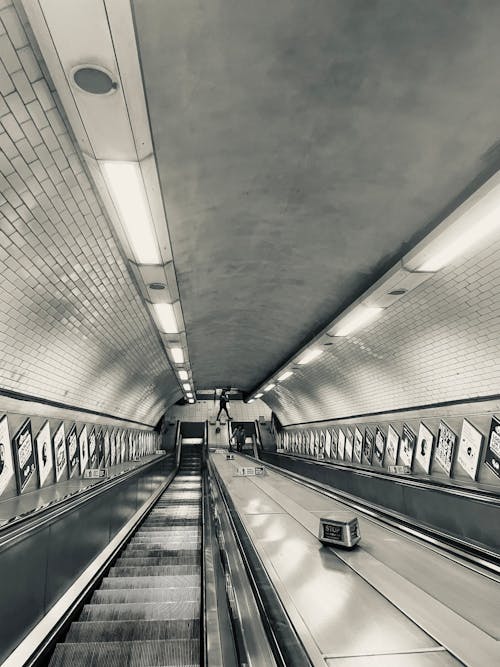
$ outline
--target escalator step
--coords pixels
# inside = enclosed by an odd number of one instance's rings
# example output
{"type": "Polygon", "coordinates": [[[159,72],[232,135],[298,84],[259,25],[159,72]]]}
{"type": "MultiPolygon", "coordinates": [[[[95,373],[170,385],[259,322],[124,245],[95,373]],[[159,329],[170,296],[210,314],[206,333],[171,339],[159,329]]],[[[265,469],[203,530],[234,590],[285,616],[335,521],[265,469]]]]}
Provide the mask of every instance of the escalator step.
{"type": "Polygon", "coordinates": [[[125,589],[129,590],[151,588],[173,588],[184,587],[189,588],[201,586],[201,576],[199,572],[195,574],[185,575],[174,575],[152,576],[145,575],[141,576],[121,576],[107,577],[102,580],[101,586],[101,590],[108,590],[125,589]]]}
{"type": "Polygon", "coordinates": [[[83,607],[79,620],[81,622],[87,621],[144,620],[187,620],[199,617],[200,611],[200,604],[196,601],[175,601],[171,602],[146,602],[111,604],[88,604],[83,607]]]}
{"type": "Polygon", "coordinates": [[[172,556],[181,551],[192,552],[200,549],[201,545],[200,541],[192,542],[171,542],[170,541],[160,544],[129,544],[122,553],[121,556],[132,557],[151,557],[172,556]]]}
{"type": "Polygon", "coordinates": [[[168,667],[199,667],[199,640],[159,640],[157,641],[131,642],[77,643],[57,644],[49,667],[101,667],[105,665],[109,667],[153,667],[157,666],[168,667]]]}
{"type": "Polygon", "coordinates": [[[153,557],[143,556],[139,556],[135,557],[127,555],[122,556],[117,560],[116,565],[118,567],[132,567],[155,566],[171,566],[194,565],[201,565],[201,556],[198,550],[189,555],[179,556],[169,555],[153,557]]]}
{"type": "Polygon", "coordinates": [[[95,590],[90,602],[92,604],[116,604],[142,602],[169,602],[182,601],[199,602],[201,595],[200,588],[192,587],[184,587],[180,588],[143,588],[95,590]]]}
{"type": "Polygon", "coordinates": [[[109,577],[141,577],[162,576],[185,575],[195,575],[200,573],[200,566],[192,565],[166,565],[164,566],[139,566],[135,567],[131,566],[115,566],[110,569],[109,573],[109,577]]]}
{"type": "Polygon", "coordinates": [[[200,637],[200,623],[198,618],[191,620],[162,620],[140,621],[136,620],[116,621],[99,621],[73,622],[65,640],[74,643],[78,642],[129,641],[168,639],[195,639],[200,637]]]}

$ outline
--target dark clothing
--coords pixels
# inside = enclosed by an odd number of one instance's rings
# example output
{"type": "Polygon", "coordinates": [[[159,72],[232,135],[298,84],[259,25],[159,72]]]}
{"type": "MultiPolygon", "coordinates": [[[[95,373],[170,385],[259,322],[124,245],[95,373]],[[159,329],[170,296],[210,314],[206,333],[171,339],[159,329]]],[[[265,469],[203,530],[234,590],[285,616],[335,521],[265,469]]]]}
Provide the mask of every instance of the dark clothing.
{"type": "Polygon", "coordinates": [[[219,411],[217,415],[216,419],[218,421],[223,410],[226,414],[228,419],[231,419],[227,409],[227,405],[228,401],[227,395],[224,390],[220,396],[219,403],[219,411]]]}
{"type": "Polygon", "coordinates": [[[237,447],[237,452],[241,452],[245,442],[246,435],[244,430],[242,429],[237,429],[234,435],[235,435],[237,447]]]}

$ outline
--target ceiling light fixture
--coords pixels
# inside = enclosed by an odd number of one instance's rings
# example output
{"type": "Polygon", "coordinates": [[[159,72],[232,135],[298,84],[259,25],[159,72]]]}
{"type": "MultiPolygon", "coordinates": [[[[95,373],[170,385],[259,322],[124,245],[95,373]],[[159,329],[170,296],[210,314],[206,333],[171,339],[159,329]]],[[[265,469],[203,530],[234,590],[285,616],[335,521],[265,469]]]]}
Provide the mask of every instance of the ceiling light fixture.
{"type": "Polygon", "coordinates": [[[193,393],[191,392],[187,392],[187,394],[186,394],[188,398],[193,398],[193,393]]]}
{"type": "Polygon", "coordinates": [[[341,337],[346,336],[365,327],[382,314],[384,308],[373,306],[367,306],[362,303],[344,317],[331,329],[332,335],[341,337]]]}
{"type": "Polygon", "coordinates": [[[184,363],[184,354],[182,348],[178,347],[174,347],[169,349],[175,364],[176,363],[180,364],[184,363]]]}
{"type": "Polygon", "coordinates": [[[184,383],[182,386],[184,390],[188,392],[191,391],[191,387],[190,383],[184,383]]]}
{"type": "Polygon", "coordinates": [[[153,306],[160,324],[160,330],[165,333],[172,334],[178,333],[179,330],[175,316],[173,305],[168,303],[155,303],[153,306]]]}
{"type": "Polygon", "coordinates": [[[271,390],[276,386],[275,383],[270,383],[265,387],[263,391],[266,392],[270,391],[271,390]]]}
{"type": "Polygon", "coordinates": [[[140,168],[139,162],[101,161],[100,165],[114,203],[117,210],[136,261],[140,264],[158,264],[162,263],[148,201],[140,168]]]}
{"type": "Polygon", "coordinates": [[[188,399],[188,403],[193,404],[194,404],[195,400],[193,398],[189,398],[191,399],[188,399]]]}
{"type": "Polygon", "coordinates": [[[257,394],[256,394],[254,398],[257,399],[261,398],[263,395],[263,393],[259,393],[257,394]]]}
{"type": "Polygon", "coordinates": [[[249,404],[253,403],[255,399],[253,398],[249,400],[248,399],[248,404],[249,404]]]}
{"type": "Polygon", "coordinates": [[[285,371],[284,373],[277,378],[279,382],[283,382],[284,381],[293,375],[293,372],[291,371],[285,371]]]}
{"type": "Polygon", "coordinates": [[[188,380],[188,372],[185,370],[182,369],[178,371],[179,379],[182,380],[188,380]]]}
{"type": "Polygon", "coordinates": [[[322,354],[322,350],[318,348],[312,348],[305,353],[296,363],[299,365],[305,365],[309,363],[318,357],[322,354]]]}

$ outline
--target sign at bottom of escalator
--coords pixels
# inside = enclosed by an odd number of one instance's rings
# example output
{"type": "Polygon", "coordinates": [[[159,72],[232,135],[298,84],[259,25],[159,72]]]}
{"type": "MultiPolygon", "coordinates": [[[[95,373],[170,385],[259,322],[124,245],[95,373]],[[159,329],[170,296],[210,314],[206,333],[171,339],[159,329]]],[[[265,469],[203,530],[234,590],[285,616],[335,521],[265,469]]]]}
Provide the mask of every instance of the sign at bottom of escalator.
{"type": "Polygon", "coordinates": [[[261,476],[265,474],[265,468],[262,466],[249,466],[245,467],[238,467],[235,474],[237,476],[261,476]]]}

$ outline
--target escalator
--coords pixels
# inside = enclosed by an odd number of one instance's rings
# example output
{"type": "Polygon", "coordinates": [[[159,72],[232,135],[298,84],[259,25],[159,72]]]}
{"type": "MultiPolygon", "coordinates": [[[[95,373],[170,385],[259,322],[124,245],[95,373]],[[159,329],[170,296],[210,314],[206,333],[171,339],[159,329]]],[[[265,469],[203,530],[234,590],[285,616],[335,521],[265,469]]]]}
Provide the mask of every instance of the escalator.
{"type": "Polygon", "coordinates": [[[171,665],[195,666],[202,663],[202,506],[201,445],[183,444],[178,474],[131,537],[108,573],[83,609],[77,621],[72,623],[64,642],[57,644],[50,663],[51,667],[92,666],[103,665],[107,667],[171,665]]]}

